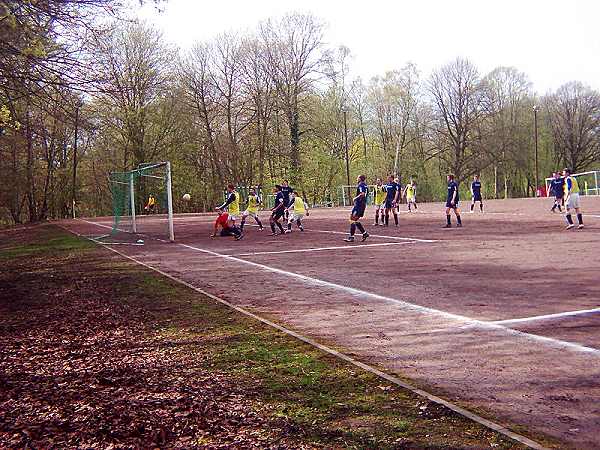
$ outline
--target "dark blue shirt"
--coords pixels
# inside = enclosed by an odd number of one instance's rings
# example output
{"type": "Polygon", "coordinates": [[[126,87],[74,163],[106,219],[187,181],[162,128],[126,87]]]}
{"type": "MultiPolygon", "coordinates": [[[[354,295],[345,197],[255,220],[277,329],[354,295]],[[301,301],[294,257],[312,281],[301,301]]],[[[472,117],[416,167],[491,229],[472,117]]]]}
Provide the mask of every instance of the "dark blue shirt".
{"type": "Polygon", "coordinates": [[[356,193],[357,198],[362,192],[365,195],[361,197],[354,201],[357,206],[366,204],[366,202],[368,194],[368,185],[364,182],[361,181],[357,186],[356,193]]]}
{"type": "Polygon", "coordinates": [[[400,188],[399,184],[395,182],[392,182],[385,185],[386,193],[386,198],[389,200],[394,200],[396,197],[396,195],[400,188]]]}
{"type": "Polygon", "coordinates": [[[289,205],[289,201],[291,192],[293,192],[293,188],[292,188],[288,186],[282,186],[281,189],[281,191],[283,195],[285,207],[288,207],[289,205]]]}
{"type": "Polygon", "coordinates": [[[275,197],[274,204],[275,211],[277,211],[281,210],[287,206],[285,202],[285,198],[283,192],[279,191],[281,192],[277,192],[275,197]]]}
{"type": "Polygon", "coordinates": [[[556,197],[562,197],[564,192],[563,188],[564,182],[564,178],[560,177],[562,178],[554,179],[551,181],[550,190],[552,194],[556,197]]]}
{"type": "Polygon", "coordinates": [[[455,193],[456,192],[455,202],[459,201],[458,185],[455,181],[452,181],[448,182],[448,190],[447,201],[451,201],[452,200],[455,193]]]}
{"type": "Polygon", "coordinates": [[[481,188],[481,182],[479,181],[473,181],[471,187],[473,194],[476,195],[480,194],[481,188]]]}

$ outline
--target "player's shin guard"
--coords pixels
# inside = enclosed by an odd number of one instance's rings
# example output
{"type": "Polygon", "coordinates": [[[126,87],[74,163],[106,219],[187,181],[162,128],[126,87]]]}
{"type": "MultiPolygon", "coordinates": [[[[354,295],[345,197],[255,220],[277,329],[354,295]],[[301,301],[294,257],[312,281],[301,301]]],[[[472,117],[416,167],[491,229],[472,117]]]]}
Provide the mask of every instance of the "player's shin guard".
{"type": "Polygon", "coordinates": [[[389,224],[389,214],[387,211],[385,214],[385,225],[388,226],[389,224]]]}
{"type": "Polygon", "coordinates": [[[484,203],[480,202],[480,211],[483,212],[484,208],[483,204],[484,203]]]}
{"type": "Polygon", "coordinates": [[[363,234],[365,233],[365,230],[363,226],[360,222],[356,222],[356,229],[357,227],[359,231],[363,234]]]}
{"type": "Polygon", "coordinates": [[[278,227],[281,233],[284,233],[284,230],[282,224],[280,222],[276,222],[276,224],[278,227]]]}
{"type": "Polygon", "coordinates": [[[356,231],[357,224],[354,222],[352,222],[350,226],[350,236],[354,236],[356,231]]]}
{"type": "Polygon", "coordinates": [[[472,203],[470,207],[470,211],[473,212],[474,210],[475,203],[472,203]]]}
{"type": "Polygon", "coordinates": [[[395,225],[398,226],[399,222],[398,218],[398,214],[394,211],[394,217],[395,225]]]}
{"type": "Polygon", "coordinates": [[[569,225],[573,225],[572,215],[569,213],[567,213],[565,217],[567,222],[569,225]]]}
{"type": "Polygon", "coordinates": [[[447,214],[446,217],[447,221],[447,225],[451,225],[451,218],[450,214],[447,214]]]}
{"type": "Polygon", "coordinates": [[[273,234],[275,234],[276,230],[275,231],[275,226],[274,222],[270,222],[270,227],[272,231],[273,234]]]}
{"type": "Polygon", "coordinates": [[[460,214],[457,214],[456,219],[457,219],[457,223],[460,225],[462,225],[461,217],[460,214]]]}
{"type": "Polygon", "coordinates": [[[583,224],[583,220],[582,213],[577,213],[577,219],[579,224],[581,225],[583,224]]]}
{"type": "Polygon", "coordinates": [[[255,217],[255,220],[257,224],[259,227],[260,228],[261,228],[262,230],[263,226],[261,222],[258,217],[255,217]]]}
{"type": "Polygon", "coordinates": [[[245,217],[243,218],[242,218],[240,226],[240,230],[243,232],[244,227],[245,223],[245,219],[246,221],[245,217]]]}
{"type": "Polygon", "coordinates": [[[375,217],[375,224],[379,225],[379,210],[376,210],[375,217]]]}
{"type": "Polygon", "coordinates": [[[292,222],[290,220],[287,225],[287,229],[291,231],[292,226],[292,222]]]}

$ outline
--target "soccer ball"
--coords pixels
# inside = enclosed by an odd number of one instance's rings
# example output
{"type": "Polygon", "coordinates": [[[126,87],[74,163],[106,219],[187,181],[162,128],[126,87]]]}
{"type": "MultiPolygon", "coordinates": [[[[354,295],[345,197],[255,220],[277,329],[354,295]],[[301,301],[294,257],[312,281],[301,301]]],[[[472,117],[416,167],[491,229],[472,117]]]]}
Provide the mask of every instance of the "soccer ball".
{"type": "Polygon", "coordinates": [[[187,194],[184,194],[182,198],[183,198],[184,201],[190,201],[191,197],[190,194],[186,193],[187,194]]]}

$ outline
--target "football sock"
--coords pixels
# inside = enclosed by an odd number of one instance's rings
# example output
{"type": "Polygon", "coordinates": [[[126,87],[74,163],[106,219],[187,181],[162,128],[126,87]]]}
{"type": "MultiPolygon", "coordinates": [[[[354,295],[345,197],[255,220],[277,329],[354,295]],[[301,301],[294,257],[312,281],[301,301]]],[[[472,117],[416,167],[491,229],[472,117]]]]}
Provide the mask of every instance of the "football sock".
{"type": "Polygon", "coordinates": [[[356,222],[356,229],[357,227],[359,231],[363,234],[365,233],[365,230],[363,226],[360,222],[356,222]]]}
{"type": "Polygon", "coordinates": [[[350,226],[350,236],[354,236],[356,231],[356,227],[357,227],[356,223],[352,222],[350,226]]]}
{"type": "Polygon", "coordinates": [[[462,216],[458,215],[455,217],[457,218],[457,222],[458,224],[462,224],[461,217],[462,216]]]}
{"type": "Polygon", "coordinates": [[[565,215],[567,222],[572,225],[573,223],[572,217],[570,213],[569,213],[565,215]]]}
{"type": "Polygon", "coordinates": [[[579,224],[583,224],[583,222],[582,213],[577,213],[577,219],[579,224]]]}
{"type": "Polygon", "coordinates": [[[450,225],[451,223],[451,218],[450,214],[447,214],[446,219],[447,217],[447,224],[450,225]]]}

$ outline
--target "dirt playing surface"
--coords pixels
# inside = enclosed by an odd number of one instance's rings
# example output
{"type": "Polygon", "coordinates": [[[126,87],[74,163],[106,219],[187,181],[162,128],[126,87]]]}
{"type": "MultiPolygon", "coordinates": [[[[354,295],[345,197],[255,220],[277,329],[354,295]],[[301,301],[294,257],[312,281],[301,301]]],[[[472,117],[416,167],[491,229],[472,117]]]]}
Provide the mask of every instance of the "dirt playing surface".
{"type": "MultiPolygon", "coordinates": [[[[372,236],[366,243],[347,244],[341,241],[348,229],[347,210],[315,210],[305,221],[306,232],[273,237],[248,227],[244,240],[237,242],[227,238],[210,239],[212,217],[204,215],[178,216],[175,225],[176,243],[165,243],[146,237],[143,246],[118,245],[113,248],[221,297],[283,323],[307,335],[395,373],[463,405],[521,429],[548,434],[576,448],[597,448],[600,444],[600,309],[600,286],[598,282],[600,223],[600,198],[582,198],[586,229],[565,231],[562,216],[549,213],[549,199],[529,199],[486,202],[486,214],[463,214],[464,228],[440,229],[445,220],[441,204],[421,205],[419,214],[400,214],[400,227],[373,227],[372,208],[363,222],[372,236]]],[[[111,219],[93,219],[102,226],[77,220],[64,223],[69,229],[88,236],[106,233],[111,219]]],[[[149,217],[140,229],[153,236],[164,227],[164,219],[149,217]]]]}

